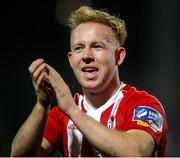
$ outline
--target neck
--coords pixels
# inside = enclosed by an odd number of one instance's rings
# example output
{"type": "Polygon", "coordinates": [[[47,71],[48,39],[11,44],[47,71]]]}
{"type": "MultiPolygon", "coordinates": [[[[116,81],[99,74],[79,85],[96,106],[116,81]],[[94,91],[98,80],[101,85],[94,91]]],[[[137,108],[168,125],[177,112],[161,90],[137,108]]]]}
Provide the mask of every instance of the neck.
{"type": "Polygon", "coordinates": [[[87,101],[90,105],[96,109],[98,108],[107,102],[116,92],[119,88],[120,86],[120,82],[117,83],[113,85],[114,84],[108,84],[110,85],[100,91],[93,92],[86,90],[84,90],[84,93],[87,101]]]}

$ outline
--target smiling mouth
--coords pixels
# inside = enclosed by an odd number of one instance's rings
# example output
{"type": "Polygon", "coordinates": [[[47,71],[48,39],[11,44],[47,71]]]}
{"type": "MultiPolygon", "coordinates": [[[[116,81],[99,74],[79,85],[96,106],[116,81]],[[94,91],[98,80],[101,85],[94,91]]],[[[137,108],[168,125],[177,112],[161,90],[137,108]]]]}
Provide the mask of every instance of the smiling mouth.
{"type": "Polygon", "coordinates": [[[98,68],[94,67],[86,67],[82,68],[82,71],[86,77],[86,78],[90,79],[94,79],[97,74],[97,72],[100,70],[98,68]]]}
{"type": "Polygon", "coordinates": [[[82,68],[83,73],[84,72],[88,72],[91,73],[96,71],[97,73],[98,69],[99,68],[93,67],[84,67],[86,68],[82,68]]]}

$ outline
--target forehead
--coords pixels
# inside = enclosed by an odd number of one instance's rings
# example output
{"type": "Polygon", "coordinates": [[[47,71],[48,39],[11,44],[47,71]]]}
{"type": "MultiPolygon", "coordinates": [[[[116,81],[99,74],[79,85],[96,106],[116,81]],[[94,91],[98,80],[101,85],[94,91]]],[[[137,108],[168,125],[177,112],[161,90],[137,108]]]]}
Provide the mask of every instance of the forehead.
{"type": "Polygon", "coordinates": [[[101,23],[91,22],[86,22],[88,23],[83,23],[77,26],[73,31],[71,35],[71,40],[73,41],[79,39],[90,39],[95,37],[97,38],[101,38],[108,39],[114,37],[113,34],[113,33],[110,27],[106,25],[101,23]]]}

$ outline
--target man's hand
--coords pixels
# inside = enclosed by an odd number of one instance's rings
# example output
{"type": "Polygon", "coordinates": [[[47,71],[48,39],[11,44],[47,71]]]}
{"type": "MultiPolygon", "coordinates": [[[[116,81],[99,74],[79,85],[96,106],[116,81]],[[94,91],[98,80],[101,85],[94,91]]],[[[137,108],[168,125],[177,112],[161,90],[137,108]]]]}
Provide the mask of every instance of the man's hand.
{"type": "Polygon", "coordinates": [[[51,84],[51,85],[53,88],[54,92],[56,96],[57,101],[59,105],[59,106],[64,113],[67,114],[68,114],[69,111],[72,106],[76,104],[75,103],[72,95],[68,86],[64,81],[63,79],[57,71],[49,65],[46,65],[46,66],[48,73],[48,79],[51,84]]]}
{"type": "Polygon", "coordinates": [[[46,64],[43,59],[38,59],[33,62],[32,63],[29,67],[29,71],[32,78],[33,85],[36,93],[37,101],[38,102],[45,107],[47,107],[51,103],[53,91],[51,86],[49,82],[47,77],[48,75],[46,68],[46,64]]]}

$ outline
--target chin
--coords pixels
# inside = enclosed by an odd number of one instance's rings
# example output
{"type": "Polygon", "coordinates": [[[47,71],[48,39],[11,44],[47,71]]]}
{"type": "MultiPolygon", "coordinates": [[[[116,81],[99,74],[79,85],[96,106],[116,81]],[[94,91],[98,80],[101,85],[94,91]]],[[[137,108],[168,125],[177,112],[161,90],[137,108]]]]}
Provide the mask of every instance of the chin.
{"type": "Polygon", "coordinates": [[[97,84],[93,83],[95,84],[90,83],[92,84],[89,83],[88,85],[87,83],[80,86],[85,90],[89,92],[97,92],[101,91],[102,87],[102,85],[95,83],[97,84]]]}
{"type": "Polygon", "coordinates": [[[97,84],[88,82],[80,82],[81,87],[84,89],[95,89],[97,86],[97,84]]]}
{"type": "Polygon", "coordinates": [[[85,89],[96,89],[98,87],[94,85],[83,85],[81,86],[85,89]]]}

